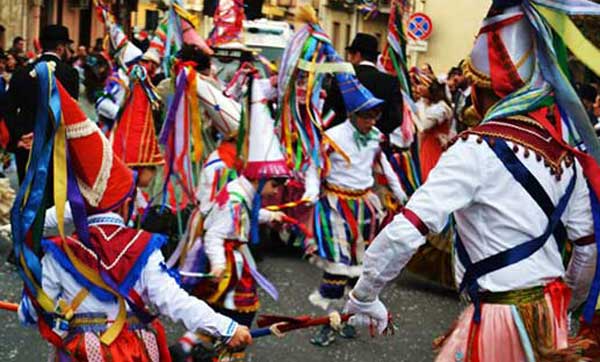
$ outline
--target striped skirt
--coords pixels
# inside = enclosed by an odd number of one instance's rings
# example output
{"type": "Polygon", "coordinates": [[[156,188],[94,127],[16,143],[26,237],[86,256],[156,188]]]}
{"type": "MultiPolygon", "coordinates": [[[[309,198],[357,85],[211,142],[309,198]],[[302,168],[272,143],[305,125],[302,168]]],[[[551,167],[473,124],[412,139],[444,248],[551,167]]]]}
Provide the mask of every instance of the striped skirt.
{"type": "Polygon", "coordinates": [[[380,199],[372,190],[351,190],[331,185],[325,185],[325,193],[315,205],[314,212],[314,240],[313,261],[324,270],[331,274],[355,277],[360,275],[365,249],[375,237],[380,229],[381,223],[385,215],[380,199]]]}

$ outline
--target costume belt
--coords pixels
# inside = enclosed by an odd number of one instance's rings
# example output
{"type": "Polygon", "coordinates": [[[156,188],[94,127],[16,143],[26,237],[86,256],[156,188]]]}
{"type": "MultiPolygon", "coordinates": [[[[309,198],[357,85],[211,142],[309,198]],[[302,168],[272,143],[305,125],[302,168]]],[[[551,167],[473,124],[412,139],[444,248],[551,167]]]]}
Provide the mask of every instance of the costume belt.
{"type": "Polygon", "coordinates": [[[330,192],[347,198],[359,198],[363,197],[373,190],[369,188],[363,190],[359,190],[347,188],[341,186],[325,183],[324,188],[326,192],[330,192]]]}
{"type": "MultiPolygon", "coordinates": [[[[69,323],[69,334],[77,334],[89,332],[96,333],[102,333],[108,329],[112,322],[107,317],[105,313],[78,313],[73,316],[69,323]]],[[[126,325],[129,330],[136,330],[144,329],[148,326],[143,323],[132,313],[128,313],[127,318],[126,325]]]]}
{"type": "Polygon", "coordinates": [[[499,304],[506,304],[515,305],[535,303],[543,301],[545,297],[545,287],[541,286],[531,288],[501,292],[480,292],[480,299],[482,303],[499,304]]]}

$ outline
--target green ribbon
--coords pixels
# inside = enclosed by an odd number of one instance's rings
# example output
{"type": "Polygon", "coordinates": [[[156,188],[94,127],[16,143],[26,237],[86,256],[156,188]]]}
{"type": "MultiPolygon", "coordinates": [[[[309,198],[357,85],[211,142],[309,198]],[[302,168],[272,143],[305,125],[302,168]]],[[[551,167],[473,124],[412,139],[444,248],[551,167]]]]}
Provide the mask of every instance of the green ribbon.
{"type": "Polygon", "coordinates": [[[365,134],[362,133],[355,128],[354,131],[353,137],[355,141],[359,148],[359,149],[362,147],[366,147],[369,142],[375,140],[376,142],[379,138],[378,133],[375,129],[372,129],[369,133],[365,134]]]}

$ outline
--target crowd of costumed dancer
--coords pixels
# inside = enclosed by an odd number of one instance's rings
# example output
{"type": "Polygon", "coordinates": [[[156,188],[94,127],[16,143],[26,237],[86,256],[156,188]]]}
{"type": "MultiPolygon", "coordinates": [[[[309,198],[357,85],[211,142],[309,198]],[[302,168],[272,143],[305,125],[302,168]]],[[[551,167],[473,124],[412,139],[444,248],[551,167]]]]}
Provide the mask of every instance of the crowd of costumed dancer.
{"type": "Polygon", "coordinates": [[[376,66],[395,80],[401,96],[400,121],[383,134],[377,126],[385,102],[360,82],[352,65],[340,57],[311,6],[299,6],[296,19],[300,25],[276,66],[243,44],[243,1],[219,0],[212,31],[206,41],[198,35],[199,19],[186,10],[181,0],[169,0],[145,53],[129,39],[105,2],[97,0],[94,8],[105,29],[105,49],[85,70],[85,93],[93,108],[83,110],[56,78],[54,62],[38,62],[28,76],[35,80],[38,103],[29,165],[11,211],[14,252],[25,289],[19,306],[11,306],[24,324],[35,325],[50,344],[52,361],[246,361],[245,348],[256,338],[317,326],[310,342],[327,347],[338,337],[356,338],[356,327],[368,327],[373,335],[393,332],[392,317],[378,296],[384,286],[405,268],[468,296],[470,304],[447,334],[436,341],[438,361],[576,361],[599,356],[600,328],[595,312],[600,286],[596,265],[600,238],[600,192],[599,145],[565,73],[565,46],[598,74],[591,58],[600,54],[571,24],[568,15],[600,15],[600,6],[585,0],[494,0],[464,67],[473,84],[471,113],[479,122],[451,140],[447,136],[452,113],[444,102],[435,102],[436,80],[424,72],[407,70],[405,25],[410,6],[408,0],[392,0],[386,44],[376,66]],[[325,311],[321,318],[260,315],[260,294],[278,301],[278,288],[261,273],[252,253],[264,241],[264,228],[277,230],[279,238],[302,250],[308,263],[323,271],[306,300],[325,311]],[[182,323],[186,332],[169,347],[160,316],[182,323]],[[570,312],[582,314],[582,330],[576,338],[567,338],[570,312]],[[416,86],[433,99],[426,109],[412,98],[416,86]],[[341,106],[325,111],[324,104],[334,94],[341,106]]]}

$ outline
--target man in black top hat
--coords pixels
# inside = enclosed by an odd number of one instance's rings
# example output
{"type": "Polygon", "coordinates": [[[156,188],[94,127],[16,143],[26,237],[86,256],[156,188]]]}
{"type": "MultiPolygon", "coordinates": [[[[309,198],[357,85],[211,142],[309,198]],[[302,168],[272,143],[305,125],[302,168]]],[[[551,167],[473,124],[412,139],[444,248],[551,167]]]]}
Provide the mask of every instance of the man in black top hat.
{"type": "MultiPolygon", "coordinates": [[[[398,80],[394,77],[379,71],[376,66],[378,53],[378,40],[373,35],[358,32],[351,44],[346,48],[348,61],[354,65],[355,70],[358,80],[377,98],[384,100],[382,111],[382,115],[375,125],[378,129],[387,135],[401,125],[403,109],[401,90],[398,80]]],[[[336,115],[330,126],[330,127],[344,122],[347,116],[343,101],[339,89],[336,84],[332,84],[324,106],[325,113],[330,109],[334,110],[336,115]]]]}
{"type": "Polygon", "coordinates": [[[61,25],[50,25],[43,28],[40,34],[40,43],[44,52],[35,61],[27,66],[16,71],[11,80],[8,95],[7,125],[10,136],[10,141],[7,149],[15,153],[19,182],[22,182],[25,175],[27,162],[31,145],[37,107],[37,101],[38,87],[37,80],[29,74],[36,64],[42,61],[55,62],[56,66],[55,71],[56,77],[74,99],[78,99],[79,91],[79,77],[78,72],[64,61],[67,56],[67,46],[73,42],[69,37],[68,29],[61,25]]]}

